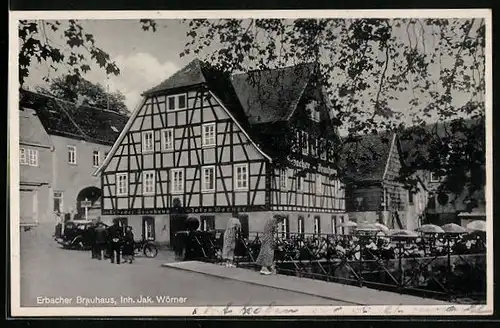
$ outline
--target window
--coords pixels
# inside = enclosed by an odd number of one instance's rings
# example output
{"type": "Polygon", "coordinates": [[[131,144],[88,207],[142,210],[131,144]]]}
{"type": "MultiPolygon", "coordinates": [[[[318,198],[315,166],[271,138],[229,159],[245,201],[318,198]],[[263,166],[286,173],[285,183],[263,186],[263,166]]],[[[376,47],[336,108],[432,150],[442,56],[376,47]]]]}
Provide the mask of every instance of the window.
{"type": "Polygon", "coordinates": [[[20,148],[20,164],[23,165],[28,165],[27,155],[26,153],[26,149],[24,148],[20,148]]]}
{"type": "Polygon", "coordinates": [[[165,129],[167,130],[162,130],[162,137],[161,141],[162,145],[162,150],[166,151],[173,150],[174,148],[174,136],[173,129],[165,129]]]}
{"type": "Polygon", "coordinates": [[[299,235],[303,235],[305,231],[304,226],[304,217],[300,216],[298,218],[298,225],[297,230],[299,235]]]}
{"type": "Polygon", "coordinates": [[[316,138],[314,138],[312,143],[311,144],[311,152],[312,156],[317,156],[319,152],[318,151],[318,139],[316,138]]]}
{"type": "Polygon", "coordinates": [[[185,109],[187,106],[187,98],[186,94],[182,94],[180,95],[176,95],[168,96],[167,99],[167,109],[168,111],[185,109]]]}
{"type": "Polygon", "coordinates": [[[202,175],[203,181],[202,190],[206,192],[207,191],[214,191],[215,189],[215,170],[214,166],[208,166],[203,168],[203,177],[202,175]]]}
{"type": "Polygon", "coordinates": [[[77,163],[76,158],[76,147],[74,146],[68,146],[68,163],[71,164],[75,164],[77,163]]]}
{"type": "Polygon", "coordinates": [[[56,192],[53,192],[53,211],[55,212],[60,211],[58,212],[63,212],[63,193],[58,191],[54,191],[56,192]]]}
{"type": "Polygon", "coordinates": [[[434,194],[430,194],[432,195],[429,195],[428,200],[427,208],[432,210],[436,209],[436,198],[434,194]]]}
{"type": "Polygon", "coordinates": [[[296,176],[296,185],[297,183],[296,190],[299,191],[303,191],[304,183],[304,177],[302,176],[296,176]]]}
{"type": "Polygon", "coordinates": [[[278,218],[278,231],[281,238],[286,238],[289,232],[288,221],[288,217],[282,217],[278,218]]]}
{"type": "Polygon", "coordinates": [[[287,169],[281,169],[280,172],[280,187],[282,190],[286,190],[287,189],[288,171],[287,169]]]}
{"type": "Polygon", "coordinates": [[[143,194],[154,194],[155,192],[155,172],[153,171],[146,171],[142,173],[143,175],[143,180],[142,178],[143,184],[143,194]]]}
{"type": "Polygon", "coordinates": [[[32,149],[28,149],[27,152],[28,157],[27,155],[28,164],[31,166],[38,166],[38,150],[32,149]]]}
{"type": "Polygon", "coordinates": [[[215,230],[215,217],[213,216],[201,216],[200,219],[201,223],[200,226],[200,230],[205,231],[210,231],[215,230]]]}
{"type": "Polygon", "coordinates": [[[209,123],[203,125],[203,130],[202,145],[205,146],[212,146],[216,145],[216,138],[215,123],[209,123]]]}
{"type": "Polygon", "coordinates": [[[247,164],[238,164],[240,165],[235,165],[234,173],[235,177],[235,188],[233,189],[240,190],[244,190],[248,189],[248,168],[247,164]]]}
{"type": "Polygon", "coordinates": [[[430,182],[440,182],[440,178],[436,173],[432,172],[430,174],[430,182]]]}
{"type": "Polygon", "coordinates": [[[182,169],[172,169],[171,172],[171,191],[173,194],[177,194],[185,192],[184,191],[184,170],[182,169]]]}
{"type": "Polygon", "coordinates": [[[98,151],[93,151],[93,165],[94,167],[98,167],[100,163],[100,152],[98,151]]]}
{"type": "Polygon", "coordinates": [[[316,179],[316,194],[318,195],[322,195],[323,187],[322,185],[323,181],[322,176],[319,174],[317,174],[316,179]]]}
{"type": "Polygon", "coordinates": [[[320,234],[321,232],[321,225],[320,218],[319,216],[315,216],[314,219],[314,234],[320,234]]]}
{"type": "Polygon", "coordinates": [[[308,111],[310,116],[313,121],[318,122],[320,121],[320,113],[318,109],[318,102],[315,100],[311,100],[306,106],[307,111],[308,111]]]}
{"type": "Polygon", "coordinates": [[[326,147],[326,140],[325,140],[321,138],[319,141],[319,147],[318,151],[320,155],[320,159],[322,160],[326,160],[327,156],[326,147]]]}
{"type": "Polygon", "coordinates": [[[308,155],[309,153],[309,136],[307,132],[303,131],[301,133],[301,146],[302,154],[304,155],[308,155]]]}
{"type": "Polygon", "coordinates": [[[153,132],[151,131],[147,131],[142,133],[142,152],[150,152],[154,151],[154,145],[153,132]]]}
{"type": "Polygon", "coordinates": [[[116,192],[117,196],[121,196],[128,195],[128,177],[127,173],[117,173],[116,176],[116,192]]]}
{"type": "Polygon", "coordinates": [[[413,205],[414,203],[414,195],[413,191],[409,190],[408,191],[408,200],[410,205],[413,205]]]}
{"type": "Polygon", "coordinates": [[[314,109],[314,107],[311,111],[311,116],[312,120],[316,122],[320,122],[320,111],[318,109],[314,109]]]}
{"type": "Polygon", "coordinates": [[[337,216],[335,216],[333,215],[331,219],[331,224],[332,234],[337,234],[337,216]]]}

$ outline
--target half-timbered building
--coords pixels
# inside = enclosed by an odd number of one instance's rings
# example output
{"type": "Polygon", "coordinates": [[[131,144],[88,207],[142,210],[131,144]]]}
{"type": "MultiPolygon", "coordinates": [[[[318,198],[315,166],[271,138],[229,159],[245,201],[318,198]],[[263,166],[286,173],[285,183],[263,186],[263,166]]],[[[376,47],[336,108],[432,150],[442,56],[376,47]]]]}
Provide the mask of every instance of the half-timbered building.
{"type": "Polygon", "coordinates": [[[145,238],[168,242],[176,231],[183,229],[186,216],[193,216],[200,219],[202,229],[222,229],[234,210],[239,212],[244,231],[261,231],[268,216],[276,211],[282,215],[280,226],[281,232],[328,233],[334,232],[335,222],[343,219],[345,204],[343,189],[335,171],[334,150],[336,134],[330,122],[329,108],[323,98],[321,88],[311,82],[315,65],[308,65],[229,76],[198,60],[194,61],[157,86],[147,91],[102,165],[95,173],[101,177],[102,191],[102,215],[122,218],[145,238]]]}
{"type": "Polygon", "coordinates": [[[413,176],[418,184],[418,188],[410,188],[401,181],[401,168],[404,162],[401,156],[401,146],[397,133],[364,134],[347,140],[343,144],[342,158],[345,168],[346,197],[347,201],[346,209],[351,220],[355,222],[380,222],[393,229],[408,229],[412,230],[420,226],[427,202],[428,189],[424,182],[418,175],[413,176]]]}

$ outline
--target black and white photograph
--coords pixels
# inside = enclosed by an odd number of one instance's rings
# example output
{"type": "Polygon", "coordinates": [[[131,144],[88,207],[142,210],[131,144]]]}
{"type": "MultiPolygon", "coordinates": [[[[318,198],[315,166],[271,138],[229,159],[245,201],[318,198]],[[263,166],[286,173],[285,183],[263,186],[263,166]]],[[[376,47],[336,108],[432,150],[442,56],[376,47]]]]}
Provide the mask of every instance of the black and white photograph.
{"type": "Polygon", "coordinates": [[[10,12],[9,139],[11,312],[12,316],[200,316],[487,315],[493,313],[492,103],[491,13],[488,9],[462,10],[283,11],[131,12],[10,12]]]}

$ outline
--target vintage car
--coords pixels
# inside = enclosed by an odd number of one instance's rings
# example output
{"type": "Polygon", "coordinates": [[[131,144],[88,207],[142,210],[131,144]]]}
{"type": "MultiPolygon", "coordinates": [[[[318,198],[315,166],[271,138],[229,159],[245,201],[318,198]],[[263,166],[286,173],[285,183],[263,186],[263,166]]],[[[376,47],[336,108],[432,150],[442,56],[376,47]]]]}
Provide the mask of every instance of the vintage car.
{"type": "Polygon", "coordinates": [[[90,238],[89,229],[95,225],[92,221],[84,220],[70,220],[65,222],[64,231],[63,235],[59,238],[54,239],[65,248],[72,249],[89,250],[91,247],[91,242],[90,238]]]}

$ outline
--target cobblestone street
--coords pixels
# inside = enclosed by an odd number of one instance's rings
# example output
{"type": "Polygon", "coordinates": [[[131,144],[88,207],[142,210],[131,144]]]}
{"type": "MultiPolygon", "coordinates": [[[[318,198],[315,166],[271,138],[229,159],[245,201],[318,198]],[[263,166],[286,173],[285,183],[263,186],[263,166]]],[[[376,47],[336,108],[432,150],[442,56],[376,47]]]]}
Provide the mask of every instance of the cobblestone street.
{"type": "Polygon", "coordinates": [[[48,306],[38,302],[44,298],[51,299],[60,297],[73,299],[69,304],[60,304],[56,306],[86,306],[75,303],[78,297],[82,300],[87,299],[92,300],[96,297],[111,299],[115,298],[116,304],[100,304],[96,306],[139,306],[136,302],[121,302],[121,297],[136,300],[141,296],[151,297],[151,303],[143,304],[152,306],[165,305],[183,305],[187,306],[204,305],[224,306],[230,303],[234,305],[267,305],[273,302],[277,305],[341,305],[345,303],[288,291],[259,286],[239,281],[219,278],[203,274],[178,270],[160,266],[164,263],[174,261],[174,256],[170,251],[162,250],[155,259],[137,258],[135,263],[118,265],[105,261],[92,260],[90,251],[63,250],[51,237],[52,231],[50,227],[39,227],[32,231],[21,232],[21,307],[48,306]],[[170,302],[158,298],[169,296],[170,302]],[[186,298],[181,300],[175,298],[186,298]]]}

